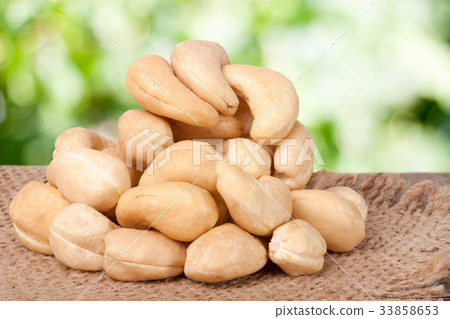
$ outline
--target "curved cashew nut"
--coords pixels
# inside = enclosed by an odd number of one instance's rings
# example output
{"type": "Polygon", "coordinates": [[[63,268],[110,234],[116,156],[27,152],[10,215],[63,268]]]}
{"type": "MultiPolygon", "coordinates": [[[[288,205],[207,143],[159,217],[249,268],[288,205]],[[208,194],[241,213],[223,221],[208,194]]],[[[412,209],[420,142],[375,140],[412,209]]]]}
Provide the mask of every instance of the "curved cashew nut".
{"type": "Polygon", "coordinates": [[[65,208],[70,204],[56,188],[37,181],[32,181],[25,185],[14,197],[9,207],[9,213],[13,223],[14,229],[20,241],[28,248],[33,251],[49,255],[53,254],[52,250],[49,243],[49,227],[53,219],[59,211],[65,208]]]}
{"type": "Polygon", "coordinates": [[[171,125],[175,141],[187,140],[200,139],[228,139],[242,136],[244,125],[238,117],[229,115],[225,115],[219,114],[219,122],[215,126],[208,128],[202,128],[193,126],[174,120],[170,120],[171,125]]]}
{"type": "Polygon", "coordinates": [[[306,185],[312,175],[314,164],[314,153],[315,145],[311,135],[304,125],[297,121],[296,121],[292,129],[286,137],[277,143],[276,149],[274,155],[274,163],[275,171],[274,176],[281,179],[288,185],[291,190],[299,189],[306,185]]]}
{"type": "Polygon", "coordinates": [[[222,66],[230,64],[229,58],[223,47],[217,43],[209,41],[193,40],[189,40],[177,44],[170,57],[172,67],[176,76],[189,88],[200,97],[212,105],[217,110],[223,114],[229,115],[233,115],[236,111],[239,102],[237,97],[224,77],[221,68],[222,66]]]}
{"type": "Polygon", "coordinates": [[[141,171],[145,170],[150,164],[154,157],[163,149],[173,144],[173,136],[171,128],[167,120],[151,113],[145,110],[129,110],[121,115],[118,122],[119,145],[121,151],[124,155],[127,166],[132,166],[141,171]]]}
{"type": "Polygon", "coordinates": [[[347,252],[351,250],[362,241],[365,236],[365,224],[361,214],[356,206],[351,202],[342,196],[329,191],[319,190],[296,190],[291,192],[293,209],[292,216],[295,219],[300,219],[305,221],[318,230],[325,240],[329,250],[336,252],[347,252]]]}
{"type": "Polygon", "coordinates": [[[142,281],[163,279],[176,276],[182,273],[186,255],[186,244],[171,239],[159,232],[153,229],[145,230],[140,230],[123,228],[119,228],[108,233],[105,238],[105,251],[103,265],[105,271],[107,275],[117,280],[126,281],[142,281]]]}
{"type": "Polygon", "coordinates": [[[121,194],[131,187],[130,177],[126,166],[123,161],[111,155],[96,150],[88,149],[75,149],[75,150],[61,154],[55,157],[47,168],[47,177],[51,185],[55,185],[64,197],[69,201],[73,203],[83,203],[92,207],[101,212],[106,212],[113,208],[116,204],[121,194]]]}
{"type": "Polygon", "coordinates": [[[338,186],[336,187],[332,187],[325,190],[329,191],[337,194],[345,198],[355,204],[356,206],[359,210],[362,216],[364,221],[366,220],[368,211],[368,208],[364,198],[357,192],[351,188],[349,187],[342,187],[338,186]]]}
{"type": "Polygon", "coordinates": [[[123,227],[129,228],[146,229],[151,226],[171,238],[180,241],[193,241],[201,235],[211,229],[216,224],[219,215],[217,205],[209,192],[197,186],[184,182],[174,182],[170,181],[144,186],[138,186],[127,191],[120,198],[116,208],[116,215],[118,223],[123,227]]]}
{"type": "Polygon", "coordinates": [[[212,229],[200,237],[188,247],[187,252],[184,270],[186,276],[191,279],[202,282],[213,283],[229,280],[236,278],[245,276],[255,272],[262,268],[267,263],[267,250],[258,238],[256,238],[235,224],[226,223],[212,229]]]}
{"type": "Polygon", "coordinates": [[[109,232],[119,227],[102,214],[93,208],[81,203],[74,203],[62,210],[56,215],[51,224],[49,230],[50,231],[49,240],[53,252],[57,260],[69,267],[75,269],[91,271],[97,271],[102,269],[103,258],[105,245],[104,239],[108,232],[109,232]]]}
{"type": "Polygon", "coordinates": [[[193,148],[181,146],[176,143],[158,154],[142,176],[139,182],[139,186],[149,185],[169,181],[178,181],[192,183],[198,181],[194,184],[216,194],[217,195],[215,166],[218,161],[206,159],[209,156],[214,157],[216,150],[210,144],[203,142],[189,141],[193,148]]]}
{"type": "Polygon", "coordinates": [[[265,144],[268,144],[272,138],[284,138],[289,132],[293,126],[298,116],[299,102],[297,94],[290,80],[278,72],[265,68],[246,65],[231,64],[225,65],[222,69],[224,75],[228,82],[235,91],[239,98],[243,99],[248,105],[254,118],[251,129],[250,134],[253,140],[257,141],[261,139],[266,139],[265,144]]]}
{"type": "Polygon", "coordinates": [[[277,228],[273,233],[272,239],[269,244],[269,256],[271,260],[282,268],[283,271],[289,275],[296,276],[315,273],[322,269],[324,262],[324,255],[327,249],[326,243],[320,233],[307,222],[297,219],[289,222],[277,228]]]}
{"type": "Polygon", "coordinates": [[[258,180],[245,173],[240,169],[234,166],[230,166],[225,162],[220,162],[216,164],[217,182],[217,188],[228,206],[230,214],[236,224],[254,235],[263,236],[271,235],[273,231],[279,226],[289,221],[292,210],[292,203],[289,189],[286,184],[274,177],[265,175],[258,180]]]}
{"type": "Polygon", "coordinates": [[[82,148],[91,149],[102,151],[104,149],[117,147],[117,142],[109,138],[103,136],[89,129],[84,128],[80,127],[75,127],[67,130],[60,134],[57,138],[55,142],[55,149],[53,153],[53,158],[62,153],[76,149],[82,148]]]}
{"type": "Polygon", "coordinates": [[[156,55],[149,55],[143,57],[132,63],[128,70],[126,78],[126,85],[129,92],[139,105],[151,112],[156,114],[178,120],[191,125],[202,127],[211,127],[217,124],[219,117],[218,112],[209,104],[200,98],[191,91],[175,76],[171,67],[165,59],[156,55]]]}
{"type": "MultiPolygon", "coordinates": [[[[137,185],[138,184],[142,174],[142,171],[140,171],[132,167],[127,166],[128,171],[130,176],[131,183],[131,187],[133,187],[137,185]]],[[[103,152],[113,156],[121,160],[125,163],[126,163],[126,159],[119,148],[108,148],[101,151],[103,152]]]]}

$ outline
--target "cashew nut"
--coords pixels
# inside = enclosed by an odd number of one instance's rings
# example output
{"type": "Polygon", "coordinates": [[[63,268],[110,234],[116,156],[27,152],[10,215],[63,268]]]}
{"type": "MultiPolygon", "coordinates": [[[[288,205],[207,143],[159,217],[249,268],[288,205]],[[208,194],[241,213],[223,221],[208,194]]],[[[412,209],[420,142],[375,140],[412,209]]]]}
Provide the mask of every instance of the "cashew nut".
{"type": "Polygon", "coordinates": [[[353,203],[359,210],[361,214],[364,221],[365,221],[367,217],[368,209],[365,199],[358,193],[351,188],[347,187],[333,187],[326,189],[326,190],[337,194],[344,197],[345,198],[353,203]]]}
{"type": "Polygon", "coordinates": [[[160,231],[172,239],[183,241],[192,241],[213,227],[216,223],[218,219],[218,209],[216,204],[209,192],[197,186],[183,182],[163,182],[161,183],[136,187],[129,190],[122,195],[116,207],[116,215],[118,223],[123,227],[142,229],[146,229],[150,226],[160,231]]]}
{"type": "Polygon", "coordinates": [[[108,232],[112,231],[118,227],[102,214],[87,205],[79,203],[75,203],[68,206],[57,214],[50,225],[50,233],[49,237],[50,245],[55,256],[61,263],[71,268],[89,271],[97,271],[102,269],[104,249],[104,239],[108,232]]]}
{"type": "Polygon", "coordinates": [[[218,112],[209,104],[200,98],[191,91],[175,76],[171,67],[165,59],[156,55],[147,55],[132,63],[128,70],[126,78],[126,85],[129,92],[139,105],[151,112],[156,114],[174,119],[192,125],[202,127],[211,127],[217,124],[219,117],[218,112]]]}
{"type": "Polygon", "coordinates": [[[179,181],[193,183],[197,180],[196,185],[205,189],[212,193],[217,193],[216,180],[217,180],[215,170],[216,160],[208,160],[207,156],[215,157],[216,150],[209,143],[194,141],[188,141],[188,143],[179,142],[174,144],[156,156],[149,168],[143,174],[139,183],[140,186],[149,185],[167,181],[179,181]]]}
{"type": "Polygon", "coordinates": [[[98,150],[100,151],[107,148],[112,148],[117,147],[117,142],[109,138],[103,136],[99,134],[94,131],[84,128],[80,127],[75,127],[67,130],[60,134],[57,138],[55,142],[55,149],[53,153],[53,157],[55,157],[59,154],[76,149],[82,148],[98,150]]]}
{"type": "Polygon", "coordinates": [[[365,224],[361,214],[358,209],[353,203],[341,196],[330,191],[318,190],[296,190],[291,192],[293,208],[292,215],[293,219],[300,219],[305,221],[318,230],[325,240],[327,245],[328,249],[337,252],[347,252],[351,250],[363,240],[365,236],[365,224]]]}
{"type": "Polygon", "coordinates": [[[118,122],[119,144],[122,153],[125,157],[127,166],[133,166],[142,171],[148,167],[156,154],[173,143],[173,138],[172,131],[168,122],[164,119],[145,110],[129,110],[121,115],[118,122]]]}
{"type": "Polygon", "coordinates": [[[70,204],[61,194],[56,188],[37,181],[32,181],[25,185],[14,197],[9,207],[9,212],[17,236],[24,245],[31,250],[48,255],[53,255],[49,242],[49,227],[53,219],[58,212],[66,207],[70,204]]]}
{"type": "MultiPolygon", "coordinates": [[[[138,184],[142,174],[142,172],[132,167],[127,166],[128,171],[130,176],[131,183],[131,187],[133,187],[137,185],[138,184]]],[[[102,152],[106,153],[120,159],[126,164],[126,160],[120,149],[117,147],[115,148],[108,148],[103,150],[102,152]]]]}
{"type": "Polygon", "coordinates": [[[171,54],[170,58],[172,67],[175,74],[184,84],[201,98],[211,104],[217,110],[223,114],[229,115],[233,115],[236,111],[239,102],[237,97],[224,77],[222,72],[221,67],[230,63],[228,56],[223,47],[217,43],[209,41],[193,40],[189,40],[177,44],[171,54]]]}
{"type": "Polygon", "coordinates": [[[297,219],[289,222],[277,228],[273,233],[272,239],[269,244],[269,257],[275,263],[286,273],[291,276],[296,276],[310,274],[320,271],[323,267],[324,259],[323,255],[326,253],[327,248],[326,243],[320,233],[307,222],[297,219]]]}
{"type": "Polygon", "coordinates": [[[183,272],[183,268],[186,256],[186,244],[171,239],[159,232],[151,229],[147,231],[121,228],[112,231],[107,234],[105,240],[105,252],[104,256],[103,267],[107,275],[117,280],[126,281],[142,281],[163,279],[179,275],[183,272]]]}
{"type": "Polygon", "coordinates": [[[271,235],[274,229],[290,220],[292,209],[292,203],[289,189],[283,182],[276,178],[265,175],[258,180],[245,173],[237,167],[231,166],[224,162],[220,162],[216,164],[217,182],[217,188],[228,206],[230,214],[236,224],[254,235],[263,236],[271,235]]]}
{"type": "Polygon", "coordinates": [[[69,152],[63,153],[54,158],[47,168],[47,177],[51,185],[55,185],[58,189],[69,202],[76,203],[84,203],[102,212],[105,212],[113,208],[116,204],[120,195],[131,187],[130,177],[126,166],[123,161],[109,154],[95,150],[89,149],[76,149],[69,152]]]}
{"type": "Polygon", "coordinates": [[[201,236],[188,246],[184,271],[186,276],[191,279],[202,282],[213,283],[229,280],[251,274],[262,268],[267,263],[267,251],[261,242],[256,238],[236,225],[228,223],[214,228],[201,236]]]}
{"type": "Polygon", "coordinates": [[[254,118],[250,133],[252,139],[256,141],[264,139],[266,144],[270,143],[270,139],[277,138],[284,138],[289,132],[293,126],[298,116],[299,102],[297,94],[293,85],[288,79],[278,72],[265,68],[247,65],[230,64],[226,65],[222,68],[225,77],[240,99],[243,99],[248,105],[254,118]]]}

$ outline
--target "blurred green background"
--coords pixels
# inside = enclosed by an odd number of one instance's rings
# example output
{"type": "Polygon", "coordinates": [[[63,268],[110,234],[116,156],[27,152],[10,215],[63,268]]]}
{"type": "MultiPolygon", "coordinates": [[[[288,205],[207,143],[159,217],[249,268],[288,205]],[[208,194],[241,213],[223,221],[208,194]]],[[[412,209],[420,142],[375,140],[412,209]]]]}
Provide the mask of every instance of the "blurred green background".
{"type": "Polygon", "coordinates": [[[45,165],[50,161],[55,138],[65,129],[75,126],[84,126],[112,136],[116,135],[116,121],[124,110],[138,107],[126,90],[124,82],[126,71],[132,61],[123,48],[134,58],[149,54],[158,54],[168,59],[171,51],[177,42],[189,39],[205,39],[219,42],[228,52],[232,63],[251,64],[275,69],[294,81],[301,77],[295,85],[300,98],[300,120],[311,130],[325,165],[315,167],[347,172],[368,171],[450,171],[450,0],[380,0],[332,46],[339,37],[373,1],[346,0],[308,1],[293,0],[248,1],[115,0],[77,1],[102,27],[93,22],[74,1],[2,0],[0,4],[0,164],[45,165]],[[104,31],[110,32],[120,48],[104,31]],[[317,58],[329,48],[327,52],[314,64],[317,58]]]}

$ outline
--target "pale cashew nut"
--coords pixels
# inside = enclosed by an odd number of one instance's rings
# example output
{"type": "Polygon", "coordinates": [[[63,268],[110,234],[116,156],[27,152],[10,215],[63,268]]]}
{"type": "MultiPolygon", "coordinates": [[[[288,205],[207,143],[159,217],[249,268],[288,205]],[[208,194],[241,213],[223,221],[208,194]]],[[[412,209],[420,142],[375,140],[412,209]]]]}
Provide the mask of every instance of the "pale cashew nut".
{"type": "Polygon", "coordinates": [[[49,239],[52,250],[57,260],[70,268],[89,271],[95,271],[102,270],[103,258],[105,246],[104,239],[107,234],[118,227],[102,214],[93,208],[81,203],[75,203],[68,206],[57,214],[50,225],[50,232],[49,239]]]}
{"type": "Polygon", "coordinates": [[[222,114],[233,115],[236,111],[239,102],[236,95],[227,82],[220,67],[230,64],[227,54],[222,46],[215,42],[198,40],[189,40],[177,44],[171,54],[171,65],[176,76],[189,88],[196,94],[210,104],[222,114]]]}
{"type": "Polygon", "coordinates": [[[286,273],[291,276],[296,276],[310,274],[320,271],[323,267],[324,259],[323,255],[326,253],[327,248],[326,243],[320,233],[307,222],[297,219],[289,222],[277,228],[273,233],[272,239],[269,244],[269,257],[275,263],[286,273]]]}
{"type": "Polygon", "coordinates": [[[127,166],[132,166],[141,171],[145,170],[151,162],[156,154],[173,143],[173,136],[171,128],[167,120],[151,113],[145,110],[129,110],[121,115],[118,122],[119,145],[122,153],[124,155],[127,166]]]}
{"type": "Polygon", "coordinates": [[[314,155],[315,145],[311,135],[304,125],[297,121],[296,121],[292,129],[286,137],[280,141],[276,143],[276,149],[274,155],[274,163],[275,171],[274,176],[281,179],[288,185],[291,190],[299,189],[306,185],[312,175],[314,166],[314,155]]]}
{"type": "Polygon", "coordinates": [[[271,175],[271,168],[272,160],[270,155],[266,148],[250,139],[242,138],[236,138],[225,141],[224,146],[224,153],[226,161],[229,165],[233,165],[241,169],[245,173],[255,178],[259,178],[264,175],[271,175]]]}
{"type": "Polygon", "coordinates": [[[25,185],[14,197],[9,207],[9,212],[17,236],[26,247],[33,251],[49,255],[53,255],[49,242],[49,227],[53,219],[59,211],[65,208],[70,204],[61,194],[56,188],[37,181],[32,181],[25,185]]]}
{"type": "Polygon", "coordinates": [[[178,143],[173,144],[172,146],[161,152],[156,156],[149,168],[145,171],[140,180],[139,186],[149,185],[167,181],[178,181],[192,183],[196,182],[195,185],[205,189],[211,193],[217,194],[216,183],[217,179],[215,171],[216,160],[208,160],[207,155],[214,156],[216,152],[214,148],[209,144],[203,142],[189,141],[189,143],[193,145],[192,148],[187,147],[185,150],[183,145],[178,149],[178,143]]]}
{"type": "Polygon", "coordinates": [[[198,139],[228,139],[242,136],[244,126],[240,119],[235,116],[225,115],[219,114],[219,122],[215,126],[208,128],[203,128],[197,127],[173,120],[169,121],[172,129],[175,141],[189,140],[198,139]]]}
{"type": "Polygon", "coordinates": [[[280,174],[276,172],[272,175],[278,178],[287,184],[290,190],[298,190],[303,188],[308,182],[313,173],[313,165],[307,165],[307,169],[304,174],[301,174],[293,178],[289,178],[285,176],[280,176],[280,174]]]}
{"type": "MultiPolygon", "coordinates": [[[[132,167],[127,166],[128,171],[130,176],[131,183],[131,187],[133,187],[137,185],[142,175],[142,171],[140,171],[132,167]]],[[[126,164],[126,159],[119,148],[117,147],[115,148],[108,148],[101,151],[120,159],[126,164]]]]}
{"type": "Polygon", "coordinates": [[[337,194],[344,197],[345,198],[353,203],[359,210],[361,214],[364,221],[366,220],[368,211],[368,207],[364,198],[358,193],[351,188],[347,187],[333,187],[326,189],[326,190],[337,194]]]}
{"type": "Polygon", "coordinates": [[[252,234],[260,236],[269,236],[279,226],[289,221],[292,210],[292,203],[289,188],[283,182],[276,178],[267,175],[263,176],[258,180],[245,173],[237,167],[231,166],[224,162],[220,162],[216,164],[217,182],[217,188],[228,206],[230,214],[236,224],[252,234]]]}
{"type": "Polygon", "coordinates": [[[239,98],[245,100],[249,107],[254,118],[251,129],[250,134],[253,140],[257,141],[264,138],[267,145],[272,138],[284,138],[289,132],[297,119],[299,107],[299,102],[297,94],[291,81],[278,72],[268,69],[260,67],[245,65],[231,64],[223,67],[222,70],[228,82],[235,91],[239,98]]]}
{"type": "Polygon", "coordinates": [[[102,151],[104,149],[117,147],[117,142],[109,138],[103,136],[99,134],[94,131],[84,128],[80,127],[75,127],[67,130],[60,134],[57,138],[55,142],[55,149],[53,153],[53,157],[55,157],[59,154],[76,149],[82,148],[91,149],[102,151]]]}
{"type": "Polygon", "coordinates": [[[251,274],[261,269],[267,263],[267,253],[266,249],[258,239],[236,225],[227,223],[212,229],[190,244],[188,248],[184,270],[186,276],[191,279],[198,281],[210,283],[215,283],[233,279],[251,274]]]}
{"type": "Polygon", "coordinates": [[[330,191],[318,190],[296,190],[291,192],[293,208],[292,217],[295,219],[300,219],[305,221],[318,230],[325,240],[327,245],[328,249],[337,252],[347,252],[351,250],[363,240],[365,236],[365,224],[361,214],[358,209],[353,203],[341,196],[330,191]]]}
{"type": "Polygon", "coordinates": [[[110,211],[116,204],[120,195],[131,187],[130,177],[126,166],[123,161],[111,155],[98,151],[90,149],[75,149],[75,150],[61,154],[54,158],[47,168],[47,177],[51,185],[55,185],[58,189],[69,202],[76,203],[83,203],[96,209],[102,212],[110,211]]]}
{"type": "Polygon", "coordinates": [[[105,240],[105,251],[103,264],[103,268],[108,276],[117,280],[126,281],[142,281],[164,279],[182,274],[186,256],[186,244],[171,239],[159,232],[154,230],[140,230],[120,228],[112,231],[107,234],[105,240]]]}
{"type": "Polygon", "coordinates": [[[126,78],[126,85],[129,92],[139,105],[153,113],[180,121],[192,125],[202,127],[211,127],[217,124],[219,117],[218,112],[209,104],[196,95],[191,91],[175,76],[171,67],[165,59],[156,55],[147,55],[132,63],[128,70],[126,78]]]}
{"type": "Polygon", "coordinates": [[[172,239],[189,242],[194,240],[214,226],[218,219],[218,209],[216,204],[209,192],[197,186],[183,182],[163,182],[161,183],[136,187],[129,190],[122,195],[116,207],[116,215],[118,223],[123,227],[142,229],[146,229],[151,226],[172,239]]]}

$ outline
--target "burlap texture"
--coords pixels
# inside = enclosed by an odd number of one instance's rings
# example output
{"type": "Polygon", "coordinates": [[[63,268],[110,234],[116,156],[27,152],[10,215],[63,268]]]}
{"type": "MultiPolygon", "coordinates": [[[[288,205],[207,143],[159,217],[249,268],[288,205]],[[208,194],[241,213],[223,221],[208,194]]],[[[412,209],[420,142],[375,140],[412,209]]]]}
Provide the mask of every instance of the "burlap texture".
{"type": "Polygon", "coordinates": [[[450,241],[449,232],[450,187],[448,183],[450,174],[433,175],[429,174],[402,175],[390,174],[340,174],[323,171],[315,173],[307,188],[322,189],[336,185],[352,187],[365,197],[370,207],[366,225],[367,238],[352,251],[344,254],[331,253],[331,257],[326,255],[324,269],[315,275],[296,277],[286,276],[277,266],[270,262],[260,271],[250,276],[219,284],[205,284],[192,281],[182,276],[165,280],[141,283],[116,281],[105,276],[99,278],[101,272],[88,273],[69,269],[58,262],[54,257],[41,255],[25,248],[16,237],[8,213],[8,206],[15,193],[29,180],[44,181],[45,167],[25,167],[3,166],[0,171],[0,300],[75,300],[81,296],[80,300],[349,300],[442,299],[446,297],[445,284],[448,280],[450,262],[449,253],[450,241]],[[430,177],[435,180],[439,179],[439,183],[422,179],[430,177]]]}

